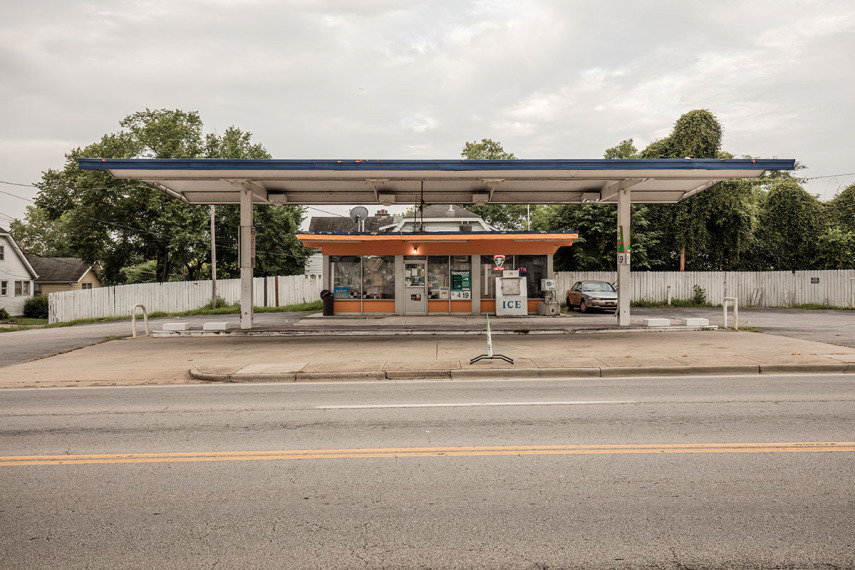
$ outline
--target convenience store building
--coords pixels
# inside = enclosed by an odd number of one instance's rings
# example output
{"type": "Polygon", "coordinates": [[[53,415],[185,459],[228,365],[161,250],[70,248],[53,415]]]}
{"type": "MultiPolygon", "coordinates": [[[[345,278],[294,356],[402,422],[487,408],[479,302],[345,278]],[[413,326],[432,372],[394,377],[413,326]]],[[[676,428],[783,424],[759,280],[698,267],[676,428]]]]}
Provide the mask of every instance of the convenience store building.
{"type": "Polygon", "coordinates": [[[383,218],[384,210],[362,222],[365,226],[346,232],[325,232],[324,229],[342,229],[350,219],[314,218],[310,226],[311,233],[297,235],[303,245],[321,250],[324,260],[325,288],[333,294],[335,314],[441,315],[494,313],[501,312],[508,314],[528,314],[537,312],[539,303],[545,300],[542,283],[553,276],[552,255],[559,247],[571,245],[578,236],[574,233],[532,232],[496,232],[477,216],[458,206],[433,205],[426,207],[418,224],[407,224],[405,219],[383,218]],[[506,283],[521,290],[510,296],[502,285],[506,283]],[[520,283],[509,283],[516,278],[520,283]]]}

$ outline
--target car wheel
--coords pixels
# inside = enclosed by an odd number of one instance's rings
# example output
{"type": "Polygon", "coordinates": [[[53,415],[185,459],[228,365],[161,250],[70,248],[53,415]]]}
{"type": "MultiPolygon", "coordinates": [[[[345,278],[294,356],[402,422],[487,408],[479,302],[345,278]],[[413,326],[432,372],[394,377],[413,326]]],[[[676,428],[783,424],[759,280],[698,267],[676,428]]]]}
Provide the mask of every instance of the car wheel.
{"type": "Polygon", "coordinates": [[[583,313],[587,312],[587,307],[585,302],[584,299],[580,301],[579,310],[583,313]]]}

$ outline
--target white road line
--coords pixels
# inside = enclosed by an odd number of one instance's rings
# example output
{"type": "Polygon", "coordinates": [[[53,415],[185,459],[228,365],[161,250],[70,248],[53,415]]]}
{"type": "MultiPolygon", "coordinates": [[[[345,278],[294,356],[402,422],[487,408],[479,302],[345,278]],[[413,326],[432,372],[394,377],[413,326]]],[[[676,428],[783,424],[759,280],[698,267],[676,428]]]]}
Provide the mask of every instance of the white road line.
{"type": "Polygon", "coordinates": [[[640,403],[637,401],[533,401],[529,402],[477,402],[455,403],[435,403],[379,404],[352,405],[318,406],[314,409],[376,409],[399,408],[443,408],[466,407],[489,407],[512,406],[557,406],[588,405],[629,404],[640,403]]]}

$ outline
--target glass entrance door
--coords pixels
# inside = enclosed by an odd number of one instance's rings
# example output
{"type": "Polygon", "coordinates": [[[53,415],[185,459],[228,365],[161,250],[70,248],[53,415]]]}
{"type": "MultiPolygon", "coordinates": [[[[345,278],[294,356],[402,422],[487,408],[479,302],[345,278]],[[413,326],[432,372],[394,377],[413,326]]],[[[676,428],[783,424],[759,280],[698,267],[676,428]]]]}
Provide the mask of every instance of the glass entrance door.
{"type": "Polygon", "coordinates": [[[404,261],[405,268],[404,272],[405,282],[405,295],[404,302],[405,314],[427,314],[426,273],[426,258],[416,259],[409,258],[404,261]]]}

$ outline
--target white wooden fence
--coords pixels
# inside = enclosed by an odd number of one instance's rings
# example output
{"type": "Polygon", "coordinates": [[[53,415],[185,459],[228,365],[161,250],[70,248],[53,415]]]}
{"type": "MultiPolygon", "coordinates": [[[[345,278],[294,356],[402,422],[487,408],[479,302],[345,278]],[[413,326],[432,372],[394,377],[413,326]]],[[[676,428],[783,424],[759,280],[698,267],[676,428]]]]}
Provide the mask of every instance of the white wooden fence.
{"type": "MultiPolygon", "coordinates": [[[[673,299],[692,299],[695,284],[705,291],[708,302],[718,305],[725,296],[738,298],[740,306],[783,307],[804,304],[821,304],[840,307],[855,307],[855,270],[829,270],[823,271],[727,272],[632,272],[632,301],[643,300],[654,302],[665,302],[668,297],[668,285],[673,299]]],[[[556,274],[558,296],[562,300],[566,290],[579,280],[600,280],[615,282],[617,278],[616,272],[562,272],[556,274]]]]}
{"type": "MultiPolygon", "coordinates": [[[[723,297],[738,297],[740,306],[781,307],[812,303],[843,307],[855,307],[855,270],[834,270],[830,271],[762,272],[632,272],[632,300],[667,301],[669,285],[672,299],[689,299],[693,297],[695,284],[703,289],[710,304],[720,304],[723,297]]],[[[178,312],[197,309],[211,302],[211,281],[196,281],[129,285],[49,294],[49,323],[96,317],[129,316],[132,306],[144,304],[148,311],[178,312]]],[[[282,306],[319,300],[323,281],[320,276],[312,275],[254,278],[254,306],[282,306]]],[[[616,282],[616,272],[563,272],[556,274],[558,297],[563,300],[565,291],[575,282],[581,280],[601,280],[616,282]]],[[[217,281],[217,294],[230,304],[240,302],[240,279],[217,281]]]]}
{"type": "MultiPolygon", "coordinates": [[[[205,281],[136,284],[55,293],[49,294],[49,323],[89,318],[129,316],[133,307],[138,304],[144,305],[148,311],[179,312],[193,310],[211,303],[212,283],[205,281]]],[[[254,279],[254,305],[262,307],[283,306],[311,302],[319,300],[323,281],[319,275],[299,275],[295,276],[261,277],[254,279]]],[[[217,280],[217,295],[230,304],[240,302],[240,279],[217,280]]]]}

